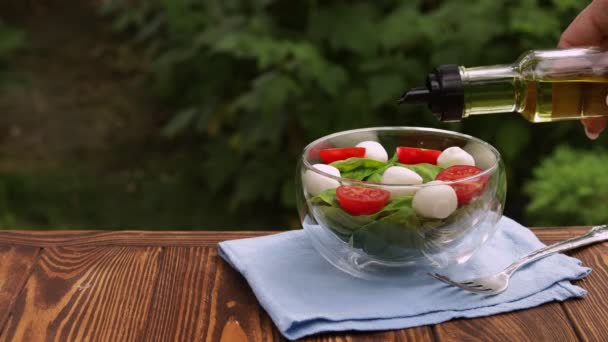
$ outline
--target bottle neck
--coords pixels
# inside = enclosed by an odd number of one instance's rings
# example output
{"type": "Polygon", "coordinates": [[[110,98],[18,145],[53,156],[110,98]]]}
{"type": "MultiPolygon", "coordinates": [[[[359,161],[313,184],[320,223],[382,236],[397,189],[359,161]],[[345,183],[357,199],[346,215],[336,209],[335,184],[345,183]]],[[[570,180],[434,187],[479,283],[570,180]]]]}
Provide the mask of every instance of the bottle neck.
{"type": "Polygon", "coordinates": [[[520,111],[525,100],[521,94],[526,92],[519,91],[522,83],[519,72],[513,65],[496,65],[492,66],[488,66],[468,68],[461,67],[460,70],[464,93],[464,106],[463,117],[474,115],[501,113],[520,111]]]}

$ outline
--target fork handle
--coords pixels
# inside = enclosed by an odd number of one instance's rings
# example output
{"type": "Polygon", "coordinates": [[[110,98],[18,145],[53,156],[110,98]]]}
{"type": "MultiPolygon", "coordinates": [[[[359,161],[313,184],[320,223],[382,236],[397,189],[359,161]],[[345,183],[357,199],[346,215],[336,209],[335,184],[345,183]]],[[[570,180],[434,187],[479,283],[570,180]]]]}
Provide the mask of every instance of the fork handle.
{"type": "Polygon", "coordinates": [[[562,252],[578,248],[598,242],[608,240],[608,224],[594,227],[584,234],[567,240],[550,245],[534,251],[531,253],[520,258],[505,269],[505,272],[511,274],[523,266],[541,259],[556,253],[562,252]]]}

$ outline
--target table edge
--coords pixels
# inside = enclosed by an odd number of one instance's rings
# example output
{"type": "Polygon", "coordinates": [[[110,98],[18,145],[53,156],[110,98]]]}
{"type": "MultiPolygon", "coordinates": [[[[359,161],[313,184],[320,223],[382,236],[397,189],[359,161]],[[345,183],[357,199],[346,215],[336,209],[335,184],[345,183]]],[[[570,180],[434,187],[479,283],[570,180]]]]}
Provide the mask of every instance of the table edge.
{"type": "MultiPolygon", "coordinates": [[[[153,246],[181,246],[185,247],[208,246],[216,245],[220,241],[260,236],[280,233],[285,231],[270,230],[256,231],[159,231],[133,230],[115,230],[111,231],[91,230],[67,230],[51,231],[29,230],[0,230],[0,245],[21,245],[37,247],[69,246],[80,245],[114,245],[153,246]]],[[[562,227],[534,227],[530,228],[540,237],[556,237],[549,240],[557,240],[581,233],[588,229],[588,226],[566,226],[562,227]]]]}

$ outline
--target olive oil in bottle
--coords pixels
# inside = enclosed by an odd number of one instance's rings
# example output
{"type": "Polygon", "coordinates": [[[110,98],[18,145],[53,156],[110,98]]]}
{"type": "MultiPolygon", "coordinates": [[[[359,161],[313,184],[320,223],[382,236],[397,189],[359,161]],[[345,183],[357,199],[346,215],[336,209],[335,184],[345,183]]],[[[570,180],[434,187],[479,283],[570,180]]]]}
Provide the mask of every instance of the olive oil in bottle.
{"type": "Polygon", "coordinates": [[[590,117],[608,116],[608,52],[594,47],[588,48],[545,50],[531,51],[521,56],[515,64],[466,68],[454,65],[441,65],[427,77],[426,86],[409,90],[400,98],[400,103],[427,103],[432,112],[442,121],[459,121],[464,118],[474,115],[514,112],[518,113],[531,122],[547,122],[578,119],[590,117]]]}

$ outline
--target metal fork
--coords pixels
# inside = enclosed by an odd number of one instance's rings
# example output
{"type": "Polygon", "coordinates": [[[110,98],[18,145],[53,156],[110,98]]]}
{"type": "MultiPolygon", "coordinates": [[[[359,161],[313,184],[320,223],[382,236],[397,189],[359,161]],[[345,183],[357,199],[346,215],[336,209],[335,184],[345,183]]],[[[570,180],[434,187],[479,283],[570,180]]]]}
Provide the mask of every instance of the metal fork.
{"type": "Polygon", "coordinates": [[[508,287],[510,277],[519,269],[525,265],[529,264],[556,253],[570,250],[578,248],[598,242],[608,240],[608,225],[595,226],[585,234],[536,250],[529,254],[521,257],[501,272],[491,275],[472,279],[458,282],[438,273],[428,273],[432,276],[441,281],[453,286],[472,292],[489,295],[495,295],[505,291],[508,287]]]}

